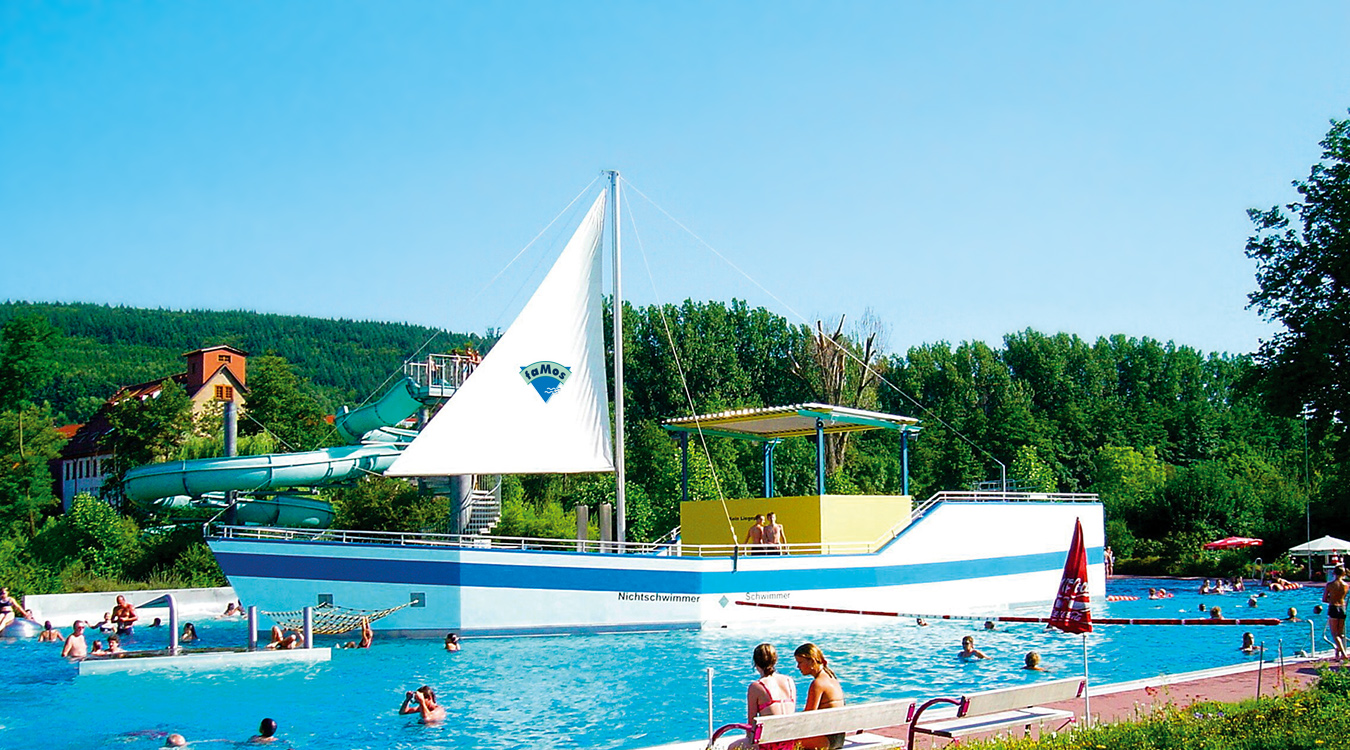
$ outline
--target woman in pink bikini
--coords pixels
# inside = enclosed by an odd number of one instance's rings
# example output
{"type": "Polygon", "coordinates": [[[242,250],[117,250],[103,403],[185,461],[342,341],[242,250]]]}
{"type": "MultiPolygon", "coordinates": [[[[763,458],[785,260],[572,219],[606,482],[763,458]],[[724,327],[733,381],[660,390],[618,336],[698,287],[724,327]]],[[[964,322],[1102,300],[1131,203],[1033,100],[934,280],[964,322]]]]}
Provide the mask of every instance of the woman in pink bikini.
{"type": "MultiPolygon", "coordinates": [[[[793,713],[795,709],[796,692],[795,683],[787,676],[776,672],[777,657],[775,648],[771,644],[762,643],[755,647],[753,654],[754,665],[761,677],[749,685],[747,693],[747,722],[751,722],[756,716],[779,715],[793,713]]],[[[748,736],[737,741],[730,746],[732,750],[793,750],[794,742],[754,744],[748,736]]]]}

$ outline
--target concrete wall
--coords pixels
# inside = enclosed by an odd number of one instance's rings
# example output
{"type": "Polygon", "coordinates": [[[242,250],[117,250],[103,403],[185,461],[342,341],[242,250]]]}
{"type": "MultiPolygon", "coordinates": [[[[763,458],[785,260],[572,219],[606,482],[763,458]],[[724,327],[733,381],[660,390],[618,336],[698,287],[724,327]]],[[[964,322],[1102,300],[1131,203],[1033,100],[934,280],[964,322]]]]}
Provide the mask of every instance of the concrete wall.
{"type": "Polygon", "coordinates": [[[685,545],[729,545],[733,542],[727,528],[728,515],[735,531],[737,543],[744,540],[756,514],[775,512],[789,544],[866,543],[876,541],[897,524],[909,516],[911,504],[910,496],[828,495],[741,499],[729,499],[724,505],[716,500],[681,503],[681,539],[685,545]]]}
{"type": "Polygon", "coordinates": [[[23,606],[39,623],[50,619],[54,626],[66,630],[77,618],[95,623],[101,621],[103,614],[111,611],[119,594],[126,596],[129,603],[134,606],[140,619],[138,625],[147,624],[157,617],[167,622],[168,616],[167,607],[144,608],[139,605],[169,593],[174,594],[181,619],[221,615],[229,602],[237,601],[234,589],[228,587],[163,590],[147,590],[69,594],[33,595],[24,597],[23,606]]]}

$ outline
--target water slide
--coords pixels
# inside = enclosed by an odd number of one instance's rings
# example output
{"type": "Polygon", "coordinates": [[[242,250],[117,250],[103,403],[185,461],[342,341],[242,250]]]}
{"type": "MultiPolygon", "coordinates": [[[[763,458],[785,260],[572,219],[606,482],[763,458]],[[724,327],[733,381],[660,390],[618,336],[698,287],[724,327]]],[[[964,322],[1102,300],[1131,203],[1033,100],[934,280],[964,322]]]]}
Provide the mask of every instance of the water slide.
{"type": "Polygon", "coordinates": [[[353,410],[344,409],[335,419],[336,432],[351,445],[304,452],[200,459],[153,464],[127,471],[124,483],[124,494],[134,502],[159,509],[197,507],[225,507],[225,493],[232,491],[259,496],[238,499],[238,522],[264,525],[326,527],[334,515],[328,503],[313,497],[279,492],[292,488],[325,486],[355,480],[366,474],[382,474],[394,461],[415,433],[391,428],[423,407],[414,382],[406,377],[377,400],[353,410]]]}

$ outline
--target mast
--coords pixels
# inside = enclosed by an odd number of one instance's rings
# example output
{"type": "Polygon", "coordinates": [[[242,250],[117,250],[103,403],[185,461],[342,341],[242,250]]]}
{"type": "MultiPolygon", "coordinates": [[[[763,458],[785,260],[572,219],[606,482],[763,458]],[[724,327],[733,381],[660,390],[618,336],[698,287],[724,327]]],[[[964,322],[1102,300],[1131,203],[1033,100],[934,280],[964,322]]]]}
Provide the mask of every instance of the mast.
{"type": "Polygon", "coordinates": [[[624,419],[623,334],[623,304],[621,278],[619,171],[608,170],[612,208],[613,265],[614,287],[612,309],[614,358],[615,446],[614,461],[616,476],[616,528],[615,539],[619,544],[619,549],[623,550],[626,539],[626,516],[624,446],[625,442],[624,419]]]}

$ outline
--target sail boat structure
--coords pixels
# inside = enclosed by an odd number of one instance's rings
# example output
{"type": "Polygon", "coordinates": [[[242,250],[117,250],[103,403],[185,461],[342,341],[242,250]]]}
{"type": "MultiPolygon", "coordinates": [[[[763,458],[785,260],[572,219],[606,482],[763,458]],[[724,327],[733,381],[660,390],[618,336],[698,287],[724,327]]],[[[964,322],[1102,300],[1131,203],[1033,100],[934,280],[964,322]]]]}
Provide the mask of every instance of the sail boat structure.
{"type": "Polygon", "coordinates": [[[388,470],[386,475],[407,477],[488,474],[529,474],[613,471],[604,352],[600,246],[607,191],[601,192],[539,288],[472,374],[388,470]]]}
{"type": "MultiPolygon", "coordinates": [[[[779,438],[814,435],[819,447],[826,433],[879,429],[916,430],[917,419],[820,404],[801,404],[670,420],[665,427],[687,447],[687,435],[704,428],[765,443],[766,497],[681,503],[681,527],[655,544],[628,543],[623,536],[622,432],[611,441],[604,355],[600,250],[607,199],[614,219],[618,176],[611,172],[611,187],[596,198],[543,282],[484,360],[387,471],[391,476],[412,477],[616,471],[620,517],[616,541],[508,538],[474,534],[401,533],[210,525],[206,540],[242,601],[268,613],[326,604],[393,613],[371,625],[386,634],[435,635],[457,630],[468,636],[756,625],[788,619],[842,617],[810,610],[944,614],[995,613],[1015,606],[1048,604],[1056,595],[1069,532],[1081,519],[1095,596],[1104,597],[1102,505],[1095,496],[974,492],[942,493],[917,505],[910,496],[835,496],[824,493],[822,457],[817,496],[774,497],[771,447],[779,438]],[[771,511],[792,528],[792,545],[748,547],[742,543],[756,515],[771,511]]],[[[622,421],[621,360],[615,363],[615,418],[622,421]]],[[[617,229],[615,225],[616,307],[619,311],[617,229]]]]}

